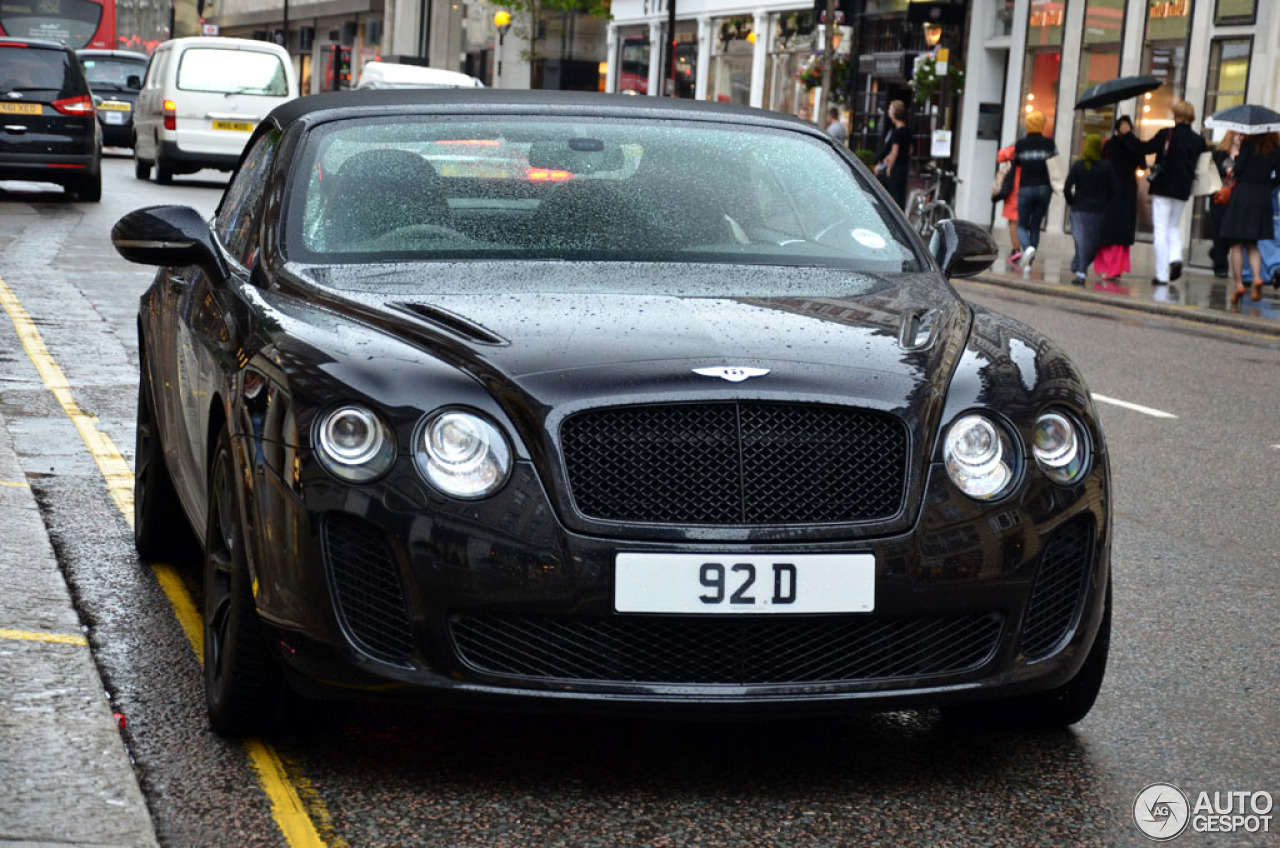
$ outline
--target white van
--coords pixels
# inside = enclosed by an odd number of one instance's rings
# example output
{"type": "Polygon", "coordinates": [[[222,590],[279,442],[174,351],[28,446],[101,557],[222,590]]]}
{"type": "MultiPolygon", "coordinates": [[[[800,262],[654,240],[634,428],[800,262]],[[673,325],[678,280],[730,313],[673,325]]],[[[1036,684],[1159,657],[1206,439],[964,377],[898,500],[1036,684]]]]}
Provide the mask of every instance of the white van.
{"type": "Polygon", "coordinates": [[[484,87],[483,81],[460,72],[422,66],[389,63],[375,60],[364,64],[356,89],[458,88],[473,88],[484,87]]]}
{"type": "Polygon", "coordinates": [[[262,41],[217,37],[188,37],[163,42],[152,54],[134,113],[134,157],[136,178],[147,179],[153,165],[157,183],[168,184],[174,174],[193,173],[204,168],[233,171],[254,127],[271,109],[298,96],[298,83],[292,63],[283,47],[262,41]]]}

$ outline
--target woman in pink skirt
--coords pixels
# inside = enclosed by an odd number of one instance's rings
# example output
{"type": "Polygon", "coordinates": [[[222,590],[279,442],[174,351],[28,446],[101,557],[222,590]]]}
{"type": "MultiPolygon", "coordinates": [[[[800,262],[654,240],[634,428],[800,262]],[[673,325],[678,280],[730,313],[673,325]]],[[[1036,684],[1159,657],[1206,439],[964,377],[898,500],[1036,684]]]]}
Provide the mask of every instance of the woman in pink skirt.
{"type": "Polygon", "coordinates": [[[1094,262],[1094,268],[1106,281],[1113,282],[1130,270],[1130,249],[1134,242],[1137,219],[1137,173],[1145,164],[1139,141],[1134,135],[1132,121],[1128,116],[1122,116],[1115,121],[1113,135],[1104,143],[1103,156],[1111,165],[1119,183],[1119,193],[1108,207],[1102,230],[1103,238],[1094,262]]]}

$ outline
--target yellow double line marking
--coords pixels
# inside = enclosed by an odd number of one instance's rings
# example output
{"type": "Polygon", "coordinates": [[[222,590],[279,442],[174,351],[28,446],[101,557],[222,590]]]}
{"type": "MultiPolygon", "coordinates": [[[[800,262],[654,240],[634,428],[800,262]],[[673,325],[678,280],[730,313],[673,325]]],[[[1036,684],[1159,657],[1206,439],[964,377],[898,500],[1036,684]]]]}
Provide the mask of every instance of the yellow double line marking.
{"type": "Polygon", "coordinates": [[[85,636],[69,634],[60,634],[0,628],[0,639],[74,645],[81,646],[87,646],[88,642],[85,636]]]}
{"type": "MultiPolygon", "coordinates": [[[[133,472],[110,438],[97,427],[95,418],[80,409],[74,399],[67,378],[48,350],[32,319],[8,285],[0,277],[0,303],[9,315],[26,354],[37,370],[45,387],[52,393],[81,436],[103,475],[111,497],[131,527],[133,519],[133,472]]],[[[277,752],[272,747],[257,740],[245,740],[243,744],[271,806],[273,817],[290,846],[325,846],[277,752]]],[[[203,660],[202,621],[177,571],[170,565],[154,564],[152,568],[172,608],[198,659],[203,660]]],[[[312,806],[324,820],[330,818],[318,798],[312,798],[312,806]]],[[[22,631],[0,631],[5,638],[34,638],[42,635],[8,636],[22,631]]],[[[61,641],[56,634],[44,634],[40,641],[61,641]]],[[[87,644],[83,637],[66,636],[67,639],[81,639],[80,643],[87,644]]]]}

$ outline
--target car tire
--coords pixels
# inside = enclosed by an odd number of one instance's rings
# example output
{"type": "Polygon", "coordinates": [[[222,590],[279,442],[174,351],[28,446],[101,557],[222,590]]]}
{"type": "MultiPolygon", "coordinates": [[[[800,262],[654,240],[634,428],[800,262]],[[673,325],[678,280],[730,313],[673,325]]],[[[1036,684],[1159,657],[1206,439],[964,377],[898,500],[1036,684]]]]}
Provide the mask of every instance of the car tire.
{"type": "Polygon", "coordinates": [[[133,527],[135,548],[142,559],[149,561],[189,561],[195,559],[199,551],[199,544],[182,510],[164,455],[144,356],[140,369],[135,440],[134,522],[133,527]]]}
{"type": "Polygon", "coordinates": [[[75,190],[79,200],[83,202],[100,202],[102,194],[102,182],[101,171],[87,178],[77,184],[75,190]]]}
{"type": "Polygon", "coordinates": [[[256,609],[245,550],[240,496],[229,434],[224,430],[219,436],[211,467],[203,575],[204,679],[210,728],[222,736],[238,736],[263,732],[273,728],[287,690],[281,671],[270,653],[265,630],[256,609]]]}
{"type": "Polygon", "coordinates": [[[1089,653],[1077,674],[1065,684],[1046,691],[999,701],[943,709],[944,719],[967,725],[1004,726],[1038,729],[1061,729],[1081,721],[1094,706],[1104,678],[1109,654],[1112,610],[1112,595],[1110,579],[1108,579],[1103,617],[1089,653]]]}
{"type": "Polygon", "coordinates": [[[168,185],[172,184],[173,176],[173,171],[164,166],[157,160],[155,164],[155,180],[158,185],[168,185]]]}
{"type": "Polygon", "coordinates": [[[142,160],[137,156],[135,149],[134,166],[134,170],[135,178],[141,180],[145,180],[149,179],[151,168],[151,164],[142,160]]]}

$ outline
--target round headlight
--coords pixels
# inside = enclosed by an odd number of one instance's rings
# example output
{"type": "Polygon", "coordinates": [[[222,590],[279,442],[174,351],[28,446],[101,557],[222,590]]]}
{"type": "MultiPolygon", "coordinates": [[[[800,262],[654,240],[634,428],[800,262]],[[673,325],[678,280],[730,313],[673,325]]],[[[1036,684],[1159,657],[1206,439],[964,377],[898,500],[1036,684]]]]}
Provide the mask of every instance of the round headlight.
{"type": "Polygon", "coordinates": [[[317,455],[322,465],[331,473],[343,479],[354,482],[366,482],[378,477],[390,467],[395,454],[394,441],[388,428],[374,412],[361,406],[346,405],[327,413],[317,421],[316,432],[317,455]]]}
{"type": "Polygon", "coordinates": [[[1032,452],[1038,466],[1054,482],[1065,485],[1077,482],[1085,472],[1085,450],[1077,427],[1068,416],[1055,412],[1049,412],[1041,415],[1036,422],[1032,436],[1032,452]]]}
{"type": "Polygon", "coordinates": [[[993,500],[1005,494],[1014,480],[1016,456],[1004,429],[982,415],[970,414],[960,418],[951,425],[944,441],[944,463],[949,476],[958,488],[968,496],[981,500],[993,500]]]}
{"type": "Polygon", "coordinates": [[[501,432],[487,420],[471,413],[456,411],[448,411],[432,417],[422,429],[416,453],[416,460],[425,477],[437,488],[446,494],[460,498],[478,498],[490,495],[503,485],[511,469],[511,452],[501,432]]]}

